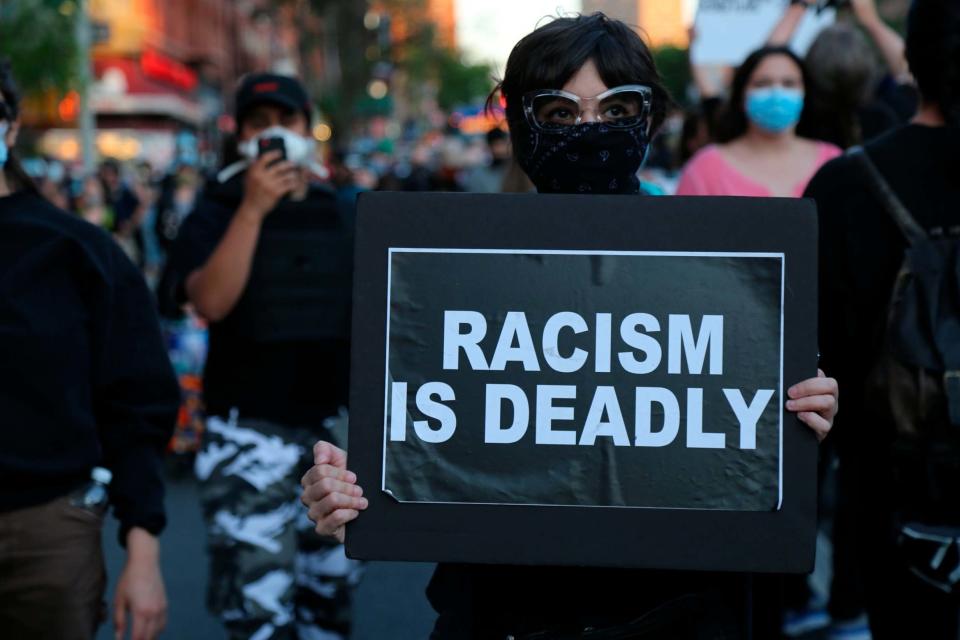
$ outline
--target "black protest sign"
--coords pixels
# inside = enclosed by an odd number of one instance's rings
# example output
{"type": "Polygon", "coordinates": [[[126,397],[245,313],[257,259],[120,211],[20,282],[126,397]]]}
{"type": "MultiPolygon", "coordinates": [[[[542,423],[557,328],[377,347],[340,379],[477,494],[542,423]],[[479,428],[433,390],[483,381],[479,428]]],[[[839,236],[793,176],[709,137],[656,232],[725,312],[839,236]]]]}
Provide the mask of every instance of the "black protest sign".
{"type": "Polygon", "coordinates": [[[782,255],[493,252],[394,249],[390,255],[389,396],[383,489],[400,501],[769,510],[779,505],[779,481],[782,255]],[[561,469],[570,476],[559,484],[554,474],[561,469]]]}
{"type": "Polygon", "coordinates": [[[362,198],[359,216],[350,459],[372,504],[348,532],[348,550],[356,556],[407,559],[778,570],[805,568],[812,556],[812,438],[784,408],[784,388],[815,371],[813,284],[815,222],[809,203],[772,200],[539,196],[463,196],[379,194],[362,198]],[[692,525],[704,533],[719,525],[737,533],[739,551],[702,545],[697,552],[671,550],[692,525]],[[623,527],[642,529],[658,549],[603,549],[623,535],[623,527]],[[569,529],[534,550],[520,538],[557,522],[569,529]],[[782,528],[793,528],[785,539],[769,542],[762,530],[782,528]],[[588,535],[599,547],[584,553],[581,535],[588,535]],[[598,519],[609,522],[610,532],[596,529],[598,519]],[[506,525],[512,536],[495,532],[506,525]]]}

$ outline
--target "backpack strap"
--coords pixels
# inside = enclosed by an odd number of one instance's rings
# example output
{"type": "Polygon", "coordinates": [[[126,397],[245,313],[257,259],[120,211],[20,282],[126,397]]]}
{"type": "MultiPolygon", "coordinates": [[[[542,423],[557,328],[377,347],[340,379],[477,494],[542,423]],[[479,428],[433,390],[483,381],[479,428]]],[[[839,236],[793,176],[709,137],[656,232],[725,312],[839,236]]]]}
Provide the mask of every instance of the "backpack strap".
{"type": "Polygon", "coordinates": [[[874,195],[881,203],[901,232],[910,247],[928,236],[925,230],[916,222],[862,146],[853,146],[845,154],[852,159],[868,182],[874,195]]]}

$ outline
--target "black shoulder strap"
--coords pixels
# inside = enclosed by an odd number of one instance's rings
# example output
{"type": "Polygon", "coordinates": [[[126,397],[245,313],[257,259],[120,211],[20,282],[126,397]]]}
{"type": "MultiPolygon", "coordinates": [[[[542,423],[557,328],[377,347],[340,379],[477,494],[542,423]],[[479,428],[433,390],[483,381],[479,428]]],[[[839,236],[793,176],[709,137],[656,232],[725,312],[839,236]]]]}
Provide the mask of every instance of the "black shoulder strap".
{"type": "Polygon", "coordinates": [[[892,189],[862,146],[855,146],[848,149],[846,153],[860,169],[875,195],[900,230],[907,243],[911,246],[927,237],[927,233],[915,220],[902,202],[892,189]]]}

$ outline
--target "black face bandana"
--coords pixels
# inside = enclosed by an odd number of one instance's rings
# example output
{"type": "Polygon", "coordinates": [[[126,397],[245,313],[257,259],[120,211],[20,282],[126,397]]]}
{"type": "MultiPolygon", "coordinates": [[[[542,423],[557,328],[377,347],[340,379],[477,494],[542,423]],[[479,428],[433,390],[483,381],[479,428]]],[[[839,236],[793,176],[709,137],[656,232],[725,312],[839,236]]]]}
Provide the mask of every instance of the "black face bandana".
{"type": "Polygon", "coordinates": [[[525,146],[518,155],[518,161],[540,193],[571,193],[638,194],[639,181],[636,175],[643,161],[649,142],[647,135],[643,127],[625,130],[612,128],[602,123],[587,123],[576,125],[563,132],[549,132],[533,130],[525,122],[520,125],[525,146]]]}

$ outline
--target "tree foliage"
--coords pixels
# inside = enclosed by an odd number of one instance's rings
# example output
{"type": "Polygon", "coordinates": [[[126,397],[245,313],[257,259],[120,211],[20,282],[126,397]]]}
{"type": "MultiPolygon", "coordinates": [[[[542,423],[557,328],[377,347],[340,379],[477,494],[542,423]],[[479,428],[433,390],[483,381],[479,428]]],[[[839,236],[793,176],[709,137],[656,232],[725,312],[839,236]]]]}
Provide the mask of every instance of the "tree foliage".
{"type": "Polygon", "coordinates": [[[436,29],[424,13],[424,0],[389,0],[385,3],[387,10],[407,23],[409,33],[403,42],[394,43],[392,54],[393,62],[407,73],[412,83],[419,85],[429,84],[435,87],[438,105],[446,111],[458,105],[473,103],[485,98],[493,87],[493,71],[488,64],[473,64],[465,61],[459,51],[443,45],[436,36],[436,29]]]}
{"type": "MultiPolygon", "coordinates": [[[[387,114],[396,103],[403,102],[415,109],[425,94],[432,94],[441,108],[446,109],[483,100],[493,86],[492,71],[487,65],[466,63],[458,51],[439,43],[424,0],[381,0],[375,4],[365,0],[309,0],[309,11],[323,18],[325,26],[319,40],[310,45],[324,47],[327,53],[336,52],[338,71],[334,84],[327,78],[319,78],[313,83],[308,82],[323,111],[332,119],[338,135],[348,131],[353,119],[387,114]],[[403,92],[410,95],[396,95],[401,86],[393,86],[390,95],[377,101],[366,94],[370,80],[379,79],[391,83],[396,74],[404,76],[403,92]],[[383,21],[377,29],[368,29],[364,24],[364,15],[372,8],[383,14],[383,21]]],[[[291,4],[303,7],[297,0],[273,0],[276,6],[291,4]]]]}
{"type": "Polygon", "coordinates": [[[9,58],[17,81],[24,93],[33,94],[53,90],[61,93],[73,87],[76,77],[78,51],[75,36],[74,22],[75,16],[70,10],[77,11],[74,3],[62,0],[0,0],[0,57],[9,58]]]}
{"type": "Polygon", "coordinates": [[[672,46],[664,46],[654,49],[653,54],[656,66],[671,96],[676,103],[684,105],[687,101],[687,90],[692,80],[691,76],[688,50],[672,46]]]}

